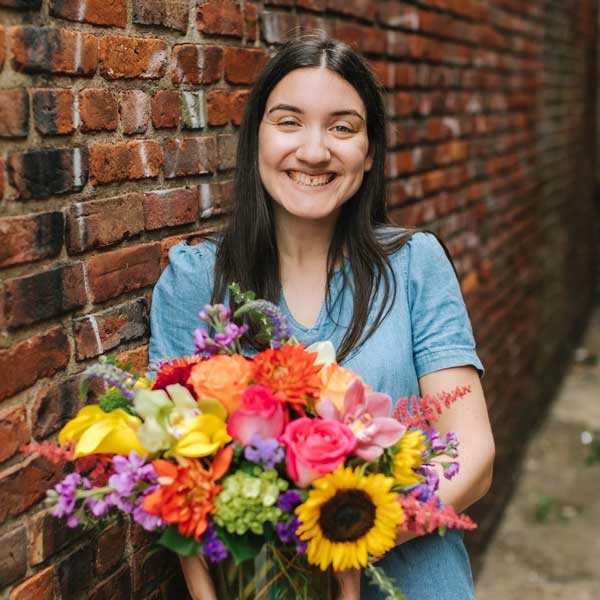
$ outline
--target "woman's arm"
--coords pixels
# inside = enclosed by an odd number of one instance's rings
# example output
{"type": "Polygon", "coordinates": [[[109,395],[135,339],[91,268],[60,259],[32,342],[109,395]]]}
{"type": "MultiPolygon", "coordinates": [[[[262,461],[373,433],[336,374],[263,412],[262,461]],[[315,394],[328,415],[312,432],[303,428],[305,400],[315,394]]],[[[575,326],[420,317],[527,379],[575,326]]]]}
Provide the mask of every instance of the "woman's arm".
{"type": "Polygon", "coordinates": [[[452,430],[457,436],[460,443],[458,449],[459,455],[458,460],[460,467],[459,473],[450,481],[441,476],[439,494],[444,504],[452,505],[457,512],[463,511],[486,494],[491,486],[495,448],[486,403],[479,376],[475,368],[468,366],[438,370],[423,376],[419,379],[421,395],[433,395],[443,391],[450,391],[459,386],[470,386],[471,392],[458,400],[449,408],[444,410],[434,426],[439,429],[443,437],[452,430]]]}
{"type": "Polygon", "coordinates": [[[209,574],[206,561],[202,555],[187,557],[179,556],[180,562],[189,593],[192,600],[217,600],[212,579],[209,574]]]}

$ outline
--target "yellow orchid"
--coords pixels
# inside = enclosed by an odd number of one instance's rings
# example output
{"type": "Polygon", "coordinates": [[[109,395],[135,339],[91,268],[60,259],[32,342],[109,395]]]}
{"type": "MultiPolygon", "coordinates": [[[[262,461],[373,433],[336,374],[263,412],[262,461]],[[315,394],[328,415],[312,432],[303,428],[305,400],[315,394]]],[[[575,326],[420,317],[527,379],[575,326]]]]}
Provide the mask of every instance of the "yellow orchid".
{"type": "Polygon", "coordinates": [[[120,408],[106,413],[98,405],[90,405],[82,408],[74,419],[70,420],[59,433],[59,443],[62,444],[67,441],[77,441],[74,457],[77,458],[95,453],[126,454],[133,450],[141,456],[148,454],[148,450],[143,446],[138,437],[137,431],[141,424],[140,420],[120,408]]]}
{"type": "Polygon", "coordinates": [[[206,456],[214,453],[221,446],[232,439],[227,435],[224,419],[225,411],[220,403],[211,400],[197,402],[186,388],[179,384],[167,385],[165,390],[135,390],[134,405],[136,412],[145,420],[139,430],[140,441],[152,452],[166,451],[170,454],[178,454],[190,457],[206,456]]]}
{"type": "Polygon", "coordinates": [[[171,452],[188,457],[201,457],[210,455],[216,452],[219,448],[233,439],[227,434],[225,422],[217,416],[209,414],[205,414],[192,418],[187,424],[184,432],[171,452]]]}

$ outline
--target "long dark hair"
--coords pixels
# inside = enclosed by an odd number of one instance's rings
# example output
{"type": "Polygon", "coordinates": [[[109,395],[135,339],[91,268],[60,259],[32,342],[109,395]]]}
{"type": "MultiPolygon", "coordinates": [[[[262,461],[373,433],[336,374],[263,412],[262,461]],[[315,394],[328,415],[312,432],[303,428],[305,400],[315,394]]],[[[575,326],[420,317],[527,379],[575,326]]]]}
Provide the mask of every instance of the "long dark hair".
{"type": "Polygon", "coordinates": [[[337,351],[337,357],[340,362],[370,337],[385,317],[395,299],[396,281],[388,257],[403,245],[416,230],[401,230],[394,235],[380,236],[376,230],[389,223],[385,200],[385,159],[386,143],[384,106],[380,87],[365,61],[345,43],[321,36],[294,38],[286,43],[265,66],[251,92],[239,133],[234,191],[234,204],[231,216],[218,245],[212,302],[223,301],[228,283],[239,282],[241,288],[255,291],[257,296],[278,303],[281,289],[278,252],[271,201],[261,182],[258,166],[258,134],[268,97],[278,82],[294,69],[325,66],[356,88],[366,108],[369,151],[373,160],[372,168],[366,173],[358,191],[342,205],[328,252],[326,309],[331,313],[330,281],[337,263],[344,265],[343,257],[346,252],[352,275],[342,266],[344,288],[349,286],[353,293],[353,318],[337,351]],[[376,293],[381,287],[382,293],[379,309],[369,328],[365,331],[376,293]]]}

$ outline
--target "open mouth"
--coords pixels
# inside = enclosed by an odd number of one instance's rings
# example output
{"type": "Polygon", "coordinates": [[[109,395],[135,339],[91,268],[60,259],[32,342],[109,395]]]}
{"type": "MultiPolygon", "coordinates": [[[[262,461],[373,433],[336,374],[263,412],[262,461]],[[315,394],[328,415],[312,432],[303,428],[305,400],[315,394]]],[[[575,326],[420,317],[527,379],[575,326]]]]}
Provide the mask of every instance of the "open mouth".
{"type": "Polygon", "coordinates": [[[289,178],[298,184],[313,187],[323,186],[329,184],[336,177],[336,173],[325,173],[317,175],[311,175],[298,171],[290,171],[292,170],[286,172],[289,178]]]}

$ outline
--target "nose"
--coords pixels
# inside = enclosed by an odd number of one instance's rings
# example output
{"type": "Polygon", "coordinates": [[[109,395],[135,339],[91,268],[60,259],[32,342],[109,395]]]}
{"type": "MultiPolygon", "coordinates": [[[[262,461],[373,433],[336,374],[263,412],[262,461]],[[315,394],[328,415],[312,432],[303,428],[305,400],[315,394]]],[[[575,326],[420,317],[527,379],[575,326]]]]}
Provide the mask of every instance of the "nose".
{"type": "Polygon", "coordinates": [[[320,164],[328,162],[331,158],[331,154],[327,142],[326,135],[320,130],[306,130],[296,151],[296,155],[297,159],[303,162],[313,164],[320,164]]]}

